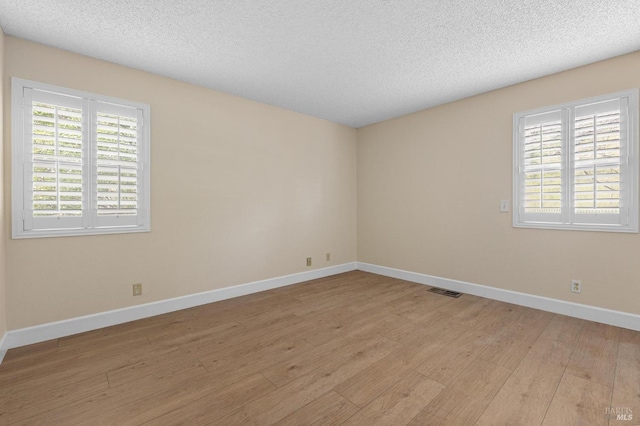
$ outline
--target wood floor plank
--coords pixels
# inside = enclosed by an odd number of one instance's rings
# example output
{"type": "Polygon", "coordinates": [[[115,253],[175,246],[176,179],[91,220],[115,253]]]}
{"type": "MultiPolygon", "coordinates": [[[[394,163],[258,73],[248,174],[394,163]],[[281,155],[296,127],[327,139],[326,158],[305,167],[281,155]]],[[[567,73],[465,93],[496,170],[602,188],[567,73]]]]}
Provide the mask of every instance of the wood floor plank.
{"type": "Polygon", "coordinates": [[[636,418],[640,412],[640,333],[465,294],[456,299],[428,292],[427,286],[359,271],[351,272],[200,306],[8,351],[0,369],[0,424],[37,425],[67,424],[168,425],[177,424],[336,425],[340,424],[489,425],[545,424],[550,425],[631,424],[606,413],[627,410],[636,418]]]}
{"type": "Polygon", "coordinates": [[[630,413],[636,421],[640,416],[640,358],[636,362],[631,362],[624,360],[619,361],[616,369],[615,384],[611,402],[611,406],[615,414],[610,417],[610,425],[625,424],[630,424],[627,419],[630,413]],[[616,414],[628,415],[618,421],[616,414]]]}
{"type": "Polygon", "coordinates": [[[0,371],[7,369],[9,365],[19,360],[23,360],[27,358],[36,357],[42,357],[47,356],[44,354],[54,351],[58,348],[58,339],[54,339],[21,347],[15,348],[7,352],[0,367],[0,371]]]}
{"type": "Polygon", "coordinates": [[[501,302],[491,300],[468,295],[461,298],[456,302],[455,311],[446,316],[452,321],[471,326],[475,324],[481,319],[492,314],[493,311],[501,306],[501,302]]]}
{"type": "Polygon", "coordinates": [[[58,347],[63,348],[67,347],[76,352],[80,352],[86,350],[94,350],[98,345],[107,346],[114,342],[122,344],[128,341],[133,341],[150,336],[157,337],[175,328],[179,328],[186,324],[193,324],[195,319],[192,314],[183,313],[183,311],[169,312],[161,325],[152,318],[148,318],[137,321],[120,324],[79,334],[63,337],[58,340],[58,347]]]}
{"type": "Polygon", "coordinates": [[[248,348],[243,354],[236,354],[220,356],[216,353],[199,358],[200,360],[207,369],[218,374],[224,374],[232,372],[243,375],[262,371],[296,356],[297,355],[308,351],[314,347],[303,340],[297,340],[281,339],[272,345],[261,347],[248,348]]]}
{"type": "Polygon", "coordinates": [[[595,381],[565,373],[561,381],[543,422],[543,426],[569,425],[608,425],[607,409],[610,405],[611,397],[611,388],[603,385],[595,381]]]}
{"type": "Polygon", "coordinates": [[[484,360],[477,358],[457,376],[455,380],[449,385],[422,410],[409,424],[413,426],[422,425],[470,425],[475,423],[512,373],[511,371],[484,360]]]}
{"type": "Polygon", "coordinates": [[[385,336],[400,343],[407,348],[414,348],[422,345],[426,343],[434,343],[432,344],[446,343],[445,346],[461,334],[472,329],[468,325],[450,321],[450,316],[436,309],[431,316],[422,318],[418,321],[405,321],[396,328],[380,332],[385,336]]]}
{"type": "Polygon", "coordinates": [[[483,359],[491,361],[503,367],[511,369],[515,369],[547,327],[553,315],[545,312],[541,313],[530,308],[526,313],[519,318],[515,323],[504,328],[504,331],[498,334],[495,340],[487,345],[485,349],[480,355],[483,359]]]}
{"type": "Polygon", "coordinates": [[[268,303],[261,302],[255,306],[252,306],[251,309],[245,310],[241,313],[237,313],[237,322],[245,326],[253,326],[262,324],[282,318],[288,315],[292,317],[301,309],[303,303],[292,297],[285,296],[284,294],[281,294],[272,296],[275,300],[268,303]]]}
{"type": "Polygon", "coordinates": [[[409,371],[413,372],[411,365],[405,360],[406,353],[404,348],[400,348],[384,358],[340,384],[335,389],[338,393],[360,407],[363,407],[369,403],[396,383],[405,373],[409,371]]]}
{"type": "Polygon", "coordinates": [[[186,355],[178,349],[159,355],[153,356],[156,353],[151,352],[150,357],[134,363],[111,369],[106,372],[109,387],[117,387],[127,383],[135,381],[166,369],[178,369],[183,366],[191,364],[198,360],[196,357],[186,355]]]}
{"type": "Polygon", "coordinates": [[[640,359],[640,332],[636,332],[628,329],[620,329],[618,353],[618,359],[632,363],[637,363],[640,359]]]}
{"type": "Polygon", "coordinates": [[[157,343],[158,347],[170,350],[177,348],[183,352],[198,357],[202,357],[212,354],[239,354],[251,349],[267,345],[272,345],[277,341],[285,339],[292,340],[297,335],[304,335],[301,324],[296,324],[285,321],[278,323],[271,323],[258,327],[244,327],[231,322],[223,325],[216,331],[204,331],[157,343]]]}
{"type": "MultiPolygon", "coordinates": [[[[386,357],[342,383],[336,389],[340,394],[361,407],[367,404],[395,383],[404,372],[415,369],[432,358],[436,354],[462,333],[465,326],[457,324],[448,328],[436,326],[430,328],[417,331],[415,341],[405,338],[402,347],[390,354],[386,357]]],[[[384,333],[385,337],[392,338],[389,333],[384,333]]]]}
{"type": "Polygon", "coordinates": [[[414,372],[405,372],[391,388],[382,394],[344,423],[346,425],[362,425],[366,426],[375,425],[405,425],[413,418],[443,390],[445,386],[414,372]]]}
{"type": "Polygon", "coordinates": [[[397,280],[393,280],[386,283],[378,294],[372,295],[361,301],[354,306],[350,306],[350,310],[357,313],[366,311],[389,303],[397,299],[412,295],[419,292],[424,291],[424,286],[418,284],[408,283],[397,280]]]}
{"type": "Polygon", "coordinates": [[[390,330],[392,330],[403,322],[401,318],[392,314],[385,314],[379,311],[375,311],[364,314],[351,315],[341,318],[333,319],[328,317],[326,322],[316,322],[314,325],[314,332],[305,337],[305,340],[315,346],[319,346],[335,338],[343,338],[352,337],[357,334],[379,334],[384,332],[382,328],[385,325],[391,325],[390,330]],[[390,321],[394,321],[396,325],[390,324],[390,321]]]}
{"type": "Polygon", "coordinates": [[[398,344],[385,338],[378,338],[365,346],[339,365],[328,365],[296,380],[244,406],[236,412],[219,420],[220,424],[231,425],[235,424],[250,425],[261,425],[272,424],[282,419],[333,389],[336,386],[385,356],[398,347],[398,344]]]}
{"type": "Polygon", "coordinates": [[[184,369],[173,371],[164,371],[118,387],[94,394],[88,394],[81,399],[36,415],[14,423],[18,425],[87,424],[97,417],[114,411],[138,399],[142,396],[153,397],[156,393],[170,391],[174,389],[179,389],[180,385],[203,376],[208,372],[197,362],[184,369]]]}
{"type": "MultiPolygon", "coordinates": [[[[23,383],[29,383],[33,386],[59,386],[83,380],[115,368],[134,363],[149,356],[151,346],[146,339],[138,344],[114,344],[108,347],[103,347],[77,354],[66,348],[57,349],[60,353],[53,354],[50,360],[43,360],[37,363],[30,364],[21,369],[11,369],[7,371],[0,371],[0,389],[4,389],[18,382],[23,383]]],[[[155,353],[162,354],[162,350],[155,353]]]]}
{"type": "Polygon", "coordinates": [[[7,382],[11,381],[18,375],[23,379],[34,376],[45,374],[49,371],[58,371],[60,363],[68,363],[69,359],[73,358],[77,364],[89,360],[93,362],[111,359],[113,354],[121,355],[127,353],[133,353],[140,350],[147,350],[150,345],[148,339],[144,336],[137,336],[135,340],[126,340],[122,342],[114,341],[107,344],[98,341],[94,347],[84,347],[81,351],[71,347],[59,347],[52,350],[46,350],[41,353],[35,353],[15,359],[6,365],[3,363],[0,369],[0,389],[7,382]]]}
{"type": "Polygon", "coordinates": [[[421,365],[416,370],[422,374],[440,383],[447,385],[451,383],[459,374],[475,361],[486,348],[490,344],[497,340],[499,336],[493,335],[488,335],[478,330],[472,329],[462,334],[439,352],[430,358],[421,365]]]}
{"type": "Polygon", "coordinates": [[[262,374],[273,383],[277,386],[281,387],[290,382],[311,372],[329,364],[342,362],[342,360],[347,358],[367,343],[367,339],[357,338],[359,339],[335,339],[313,349],[297,355],[263,370],[262,374]]]}
{"type": "Polygon", "coordinates": [[[541,424],[562,377],[571,354],[571,346],[563,342],[541,337],[539,339],[506,382],[484,412],[476,424],[481,425],[494,425],[498,424],[511,425],[526,425],[541,424]]]}
{"type": "Polygon", "coordinates": [[[384,291],[388,284],[389,279],[385,277],[368,276],[364,276],[351,281],[346,285],[343,284],[327,291],[323,289],[319,292],[312,295],[305,293],[297,295],[296,299],[306,302],[318,302],[324,305],[331,305],[333,306],[343,304],[345,297],[355,302],[361,302],[384,291]]]}
{"type": "Polygon", "coordinates": [[[330,391],[274,424],[278,426],[297,426],[301,425],[310,426],[325,426],[338,425],[342,424],[359,410],[358,407],[334,391],[330,391]]]}
{"type": "Polygon", "coordinates": [[[34,388],[32,385],[10,387],[0,398],[0,424],[10,424],[60,407],[64,407],[89,395],[96,394],[106,391],[109,387],[105,374],[100,374],[79,381],[60,386],[38,386],[34,388]]]}
{"type": "MultiPolygon", "coordinates": [[[[551,401],[555,387],[548,398],[539,398],[533,395],[540,393],[539,389],[535,388],[535,381],[531,381],[514,374],[504,385],[475,424],[478,426],[491,425],[520,425],[524,426],[541,424],[551,401]]],[[[562,371],[558,372],[551,371],[546,373],[544,381],[547,382],[553,377],[557,377],[558,383],[562,375],[562,371]]]]}
{"type": "Polygon", "coordinates": [[[422,289],[391,301],[382,306],[373,308],[382,313],[392,313],[405,319],[411,321],[418,321],[425,317],[431,317],[431,314],[444,306],[451,304],[455,304],[456,299],[428,292],[427,289],[422,289]]]}
{"type": "Polygon", "coordinates": [[[563,315],[555,315],[543,333],[542,337],[553,340],[558,340],[570,344],[574,344],[581,332],[583,328],[588,321],[563,315]]]}
{"type": "Polygon", "coordinates": [[[208,335],[219,335],[219,331],[236,332],[243,329],[240,323],[224,318],[211,319],[206,321],[198,319],[192,316],[190,320],[175,320],[156,329],[146,331],[145,334],[150,343],[155,344],[183,342],[186,339],[191,339],[208,335]]]}
{"type": "MultiPolygon", "coordinates": [[[[524,362],[532,358],[537,359],[543,362],[543,365],[548,365],[566,367],[571,357],[574,347],[570,344],[558,340],[554,340],[547,338],[542,335],[531,348],[523,361],[524,362]]],[[[520,370],[522,363],[518,367],[520,370]]]]}
{"type": "Polygon", "coordinates": [[[628,419],[630,415],[636,423],[640,423],[640,333],[627,330],[620,330],[620,336],[618,354],[611,407],[614,413],[610,417],[609,425],[625,425],[630,423],[628,419]],[[618,415],[623,415],[619,419],[618,415]]]}
{"type": "Polygon", "coordinates": [[[567,366],[567,372],[576,376],[595,381],[607,387],[612,387],[614,380],[618,349],[619,339],[619,328],[607,325],[594,323],[587,323],[576,341],[576,345],[569,362],[567,366]]]}
{"type": "Polygon", "coordinates": [[[215,423],[216,419],[238,408],[243,404],[264,395],[276,387],[258,373],[239,379],[229,375],[221,380],[211,380],[206,375],[190,382],[185,383],[179,394],[170,389],[162,394],[155,393],[152,398],[140,399],[118,408],[116,412],[102,415],[99,419],[103,423],[123,425],[156,424],[160,425],[173,424],[206,425],[215,423]]]}

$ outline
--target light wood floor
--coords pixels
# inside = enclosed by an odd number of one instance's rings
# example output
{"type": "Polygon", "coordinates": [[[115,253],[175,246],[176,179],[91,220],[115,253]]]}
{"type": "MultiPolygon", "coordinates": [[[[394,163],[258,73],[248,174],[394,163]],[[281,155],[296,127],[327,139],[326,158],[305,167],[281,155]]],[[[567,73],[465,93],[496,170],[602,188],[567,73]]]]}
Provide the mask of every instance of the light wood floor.
{"type": "Polygon", "coordinates": [[[640,424],[640,333],[467,295],[455,299],[427,292],[425,286],[357,271],[60,339],[9,351],[0,369],[0,424],[109,424],[324,425],[329,424],[364,425],[575,425],[640,424]],[[631,409],[632,421],[609,420],[607,408],[631,409]]]}

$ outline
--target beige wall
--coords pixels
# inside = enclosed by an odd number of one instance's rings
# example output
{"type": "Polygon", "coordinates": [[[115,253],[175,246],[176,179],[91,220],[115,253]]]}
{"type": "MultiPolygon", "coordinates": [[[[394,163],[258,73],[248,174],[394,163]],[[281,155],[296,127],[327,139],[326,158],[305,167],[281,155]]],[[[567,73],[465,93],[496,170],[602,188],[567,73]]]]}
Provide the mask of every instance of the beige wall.
{"type": "Polygon", "coordinates": [[[640,314],[640,235],[593,232],[513,229],[511,213],[499,213],[499,200],[512,198],[512,115],[516,112],[640,86],[640,52],[631,54],[459,101],[367,127],[358,129],[358,261],[617,310],[640,314]],[[582,279],[583,287],[582,295],[570,294],[570,279],[582,279]]]}
{"type": "MultiPolygon", "coordinates": [[[[356,260],[356,133],[354,129],[184,83],[7,36],[4,87],[8,94],[11,75],[151,104],[152,119],[152,233],[17,240],[7,238],[7,267],[8,329],[14,329],[265,279],[356,260]],[[132,298],[131,284],[143,281],[144,295],[132,298]],[[314,267],[306,268],[306,256],[313,256],[314,267]],[[325,262],[325,252],[331,252],[331,262],[325,262]]],[[[5,115],[5,203],[9,203],[10,114],[5,115]]],[[[9,109],[9,95],[3,104],[9,109]]],[[[4,226],[10,230],[8,216],[4,226]]]]}
{"type": "MultiPolygon", "coordinates": [[[[5,295],[6,291],[5,254],[5,237],[4,206],[4,202],[3,153],[0,148],[0,338],[1,340],[7,330],[6,315],[7,304],[5,295]]],[[[4,69],[4,54],[5,36],[3,31],[0,27],[0,81],[3,81],[4,69]]],[[[3,85],[0,85],[0,117],[3,117],[3,112],[4,94],[3,85]]],[[[0,146],[3,146],[3,123],[0,119],[0,146]]]]}
{"type": "MultiPolygon", "coordinates": [[[[10,76],[14,76],[149,103],[152,110],[152,233],[142,234],[15,240],[5,234],[0,245],[0,267],[6,256],[6,273],[0,273],[0,332],[263,279],[356,260],[356,199],[357,203],[357,256],[360,261],[639,314],[640,235],[511,228],[511,215],[498,212],[499,199],[512,199],[512,159],[511,120],[514,112],[640,86],[640,52],[499,90],[356,130],[314,118],[7,36],[4,45],[4,109],[9,111],[10,76]],[[572,278],[583,280],[583,295],[568,292],[572,278]],[[144,282],[144,296],[132,298],[131,283],[144,282]],[[315,259],[311,269],[303,265],[307,255],[315,259]],[[323,260],[326,251],[333,253],[331,263],[323,260]]],[[[4,114],[4,202],[8,213],[10,204],[10,114],[4,114]]],[[[5,213],[2,229],[10,229],[10,215],[5,213]]]]}

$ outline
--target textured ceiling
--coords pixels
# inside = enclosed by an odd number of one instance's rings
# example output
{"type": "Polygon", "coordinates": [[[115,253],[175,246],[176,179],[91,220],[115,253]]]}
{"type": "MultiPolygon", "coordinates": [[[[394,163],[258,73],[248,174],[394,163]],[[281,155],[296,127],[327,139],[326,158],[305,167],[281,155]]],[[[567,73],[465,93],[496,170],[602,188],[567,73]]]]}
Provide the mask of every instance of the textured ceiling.
{"type": "Polygon", "coordinates": [[[0,5],[0,25],[7,34],[241,96],[354,127],[359,127],[422,109],[640,49],[640,0],[629,0],[303,0],[1,0],[0,5]]]}

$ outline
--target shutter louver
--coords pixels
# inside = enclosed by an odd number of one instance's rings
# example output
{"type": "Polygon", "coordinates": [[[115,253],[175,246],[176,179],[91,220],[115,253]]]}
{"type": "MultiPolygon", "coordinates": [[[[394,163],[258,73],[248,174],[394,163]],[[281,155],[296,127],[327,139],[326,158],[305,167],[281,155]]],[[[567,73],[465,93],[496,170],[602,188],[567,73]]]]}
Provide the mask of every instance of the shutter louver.
{"type": "Polygon", "coordinates": [[[138,166],[137,145],[137,118],[99,112],[97,117],[97,212],[98,216],[113,215],[136,215],[138,206],[137,201],[137,170],[138,166]]]}
{"type": "Polygon", "coordinates": [[[32,109],[32,149],[33,217],[82,216],[83,203],[82,184],[83,186],[82,165],[82,110],[47,103],[33,102],[32,109]]]}
{"type": "Polygon", "coordinates": [[[24,131],[25,143],[23,147],[24,162],[22,171],[24,182],[23,217],[25,230],[40,230],[62,228],[81,228],[86,218],[85,213],[87,184],[83,160],[85,145],[84,105],[81,98],[26,87],[23,92],[23,115],[25,124],[24,131]]]}
{"type": "Polygon", "coordinates": [[[593,105],[576,108],[576,114],[574,122],[574,211],[576,215],[620,215],[621,173],[621,117],[619,100],[593,105]]]}
{"type": "Polygon", "coordinates": [[[532,221],[544,221],[559,220],[562,211],[563,201],[563,141],[564,133],[562,123],[562,112],[558,110],[536,115],[528,116],[523,119],[521,133],[521,154],[520,178],[523,186],[521,190],[522,203],[520,210],[523,216],[532,221]]]}
{"type": "Polygon", "coordinates": [[[525,127],[524,161],[525,177],[525,211],[530,212],[559,213],[562,205],[562,169],[562,130],[561,121],[557,120],[525,127]]]}

